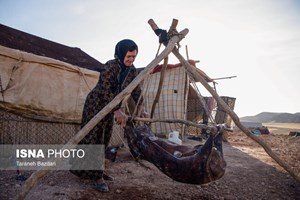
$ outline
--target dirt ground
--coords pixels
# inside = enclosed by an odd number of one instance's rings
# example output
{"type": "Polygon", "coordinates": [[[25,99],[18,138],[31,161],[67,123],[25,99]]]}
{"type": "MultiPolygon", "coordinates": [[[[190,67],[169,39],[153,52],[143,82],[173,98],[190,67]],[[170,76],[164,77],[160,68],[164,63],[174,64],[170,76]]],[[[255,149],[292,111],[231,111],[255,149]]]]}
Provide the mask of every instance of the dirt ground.
{"type": "MultiPolygon", "coordinates": [[[[155,166],[146,161],[137,162],[133,160],[127,148],[122,148],[118,152],[116,161],[108,164],[107,169],[107,173],[114,177],[114,181],[108,182],[110,189],[110,193],[103,193],[97,192],[94,188],[93,182],[81,180],[67,171],[52,171],[45,176],[34,188],[28,195],[26,199],[34,200],[39,199],[45,200],[62,199],[74,200],[119,199],[218,199],[226,200],[243,199],[254,199],[293,200],[300,199],[300,184],[271,158],[265,152],[258,144],[253,141],[240,131],[228,132],[228,142],[225,142],[223,147],[227,166],[225,174],[220,180],[203,185],[193,185],[176,182],[160,172],[155,166]]],[[[272,128],[270,135],[257,135],[269,144],[273,151],[300,175],[300,137],[288,136],[290,129],[278,128],[280,129],[272,128]]],[[[22,189],[23,182],[15,179],[16,171],[1,171],[0,182],[0,200],[15,199],[22,189]]],[[[189,141],[185,144],[197,144],[200,142],[194,141],[189,141]]],[[[27,171],[23,174],[28,177],[32,172],[27,171]]]]}

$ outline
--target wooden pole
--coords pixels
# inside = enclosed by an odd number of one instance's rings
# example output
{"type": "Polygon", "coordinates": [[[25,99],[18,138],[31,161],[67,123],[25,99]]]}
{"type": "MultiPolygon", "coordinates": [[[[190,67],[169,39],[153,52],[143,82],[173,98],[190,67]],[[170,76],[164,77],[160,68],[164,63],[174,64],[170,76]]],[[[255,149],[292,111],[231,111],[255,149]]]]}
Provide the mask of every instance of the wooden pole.
{"type": "Polygon", "coordinates": [[[238,76],[230,76],[228,77],[224,77],[216,78],[212,78],[213,81],[218,80],[227,79],[236,78],[238,76]]]}
{"type": "Polygon", "coordinates": [[[172,19],[172,22],[170,27],[169,32],[175,31],[177,27],[178,23],[178,20],[176,19],[172,19]]]}
{"type": "MultiPolygon", "coordinates": [[[[164,119],[150,118],[146,118],[134,117],[132,120],[144,122],[150,122],[152,123],[157,122],[174,123],[181,123],[189,126],[193,126],[198,128],[205,129],[209,131],[215,130],[216,127],[215,126],[211,126],[203,124],[196,123],[191,121],[180,119],[164,119]]],[[[223,127],[224,130],[230,131],[232,130],[225,127],[223,127]]]]}
{"type": "MultiPolygon", "coordinates": [[[[239,118],[234,111],[233,112],[230,108],[219,96],[207,82],[197,71],[195,67],[191,66],[188,61],[187,62],[181,54],[180,54],[178,50],[174,48],[172,52],[179,60],[190,74],[192,76],[193,76],[199,80],[201,84],[205,87],[216,100],[217,102],[232,119],[237,127],[241,130],[249,137],[263,147],[267,154],[272,158],[282,167],[293,177],[299,182],[300,182],[300,176],[297,176],[296,172],[285,162],[280,159],[264,141],[255,135],[250,132],[250,130],[243,126],[240,122],[239,118]]],[[[151,27],[158,27],[152,19],[151,24],[152,22],[151,27]]]]}
{"type": "Polygon", "coordinates": [[[164,60],[163,66],[160,72],[160,78],[158,87],[156,95],[154,100],[153,103],[150,114],[150,118],[153,118],[154,112],[155,111],[156,105],[159,101],[159,100],[161,93],[163,85],[165,72],[167,68],[168,62],[168,55],[164,60]]]}
{"type": "MultiPolygon", "coordinates": [[[[188,29],[184,29],[179,35],[176,35],[171,38],[168,44],[164,50],[151,62],[147,66],[131,83],[97,114],[73,137],[70,139],[62,149],[67,148],[65,147],[74,144],[76,144],[96,126],[99,122],[102,119],[115,107],[122,101],[124,97],[131,94],[131,93],[146,76],[149,75],[154,68],[156,66],[166,57],[167,57],[174,48],[176,44],[186,36],[188,32],[188,29]]],[[[19,200],[25,199],[27,195],[37,182],[49,172],[49,168],[44,167],[39,170],[33,173],[25,182],[20,193],[17,198],[19,200]]]]}
{"type": "Polygon", "coordinates": [[[299,182],[300,182],[300,178],[292,168],[285,162],[280,159],[264,141],[260,138],[250,132],[250,130],[243,126],[240,121],[239,118],[234,111],[230,109],[230,108],[219,96],[201,75],[196,71],[194,67],[189,64],[180,54],[176,48],[172,52],[180,61],[193,76],[197,77],[200,82],[210,93],[216,100],[217,102],[232,119],[237,127],[241,130],[249,137],[263,147],[266,153],[272,158],[282,167],[293,177],[299,182]]]}

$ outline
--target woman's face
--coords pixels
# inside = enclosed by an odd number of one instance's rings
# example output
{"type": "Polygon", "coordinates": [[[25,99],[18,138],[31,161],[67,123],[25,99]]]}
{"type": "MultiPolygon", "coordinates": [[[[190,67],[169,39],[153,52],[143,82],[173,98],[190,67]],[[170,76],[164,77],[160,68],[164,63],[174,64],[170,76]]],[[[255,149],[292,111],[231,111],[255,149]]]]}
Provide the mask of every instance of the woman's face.
{"type": "Polygon", "coordinates": [[[132,66],[135,59],[137,55],[137,50],[133,50],[135,51],[128,51],[124,59],[124,62],[125,66],[129,67],[132,66]]]}

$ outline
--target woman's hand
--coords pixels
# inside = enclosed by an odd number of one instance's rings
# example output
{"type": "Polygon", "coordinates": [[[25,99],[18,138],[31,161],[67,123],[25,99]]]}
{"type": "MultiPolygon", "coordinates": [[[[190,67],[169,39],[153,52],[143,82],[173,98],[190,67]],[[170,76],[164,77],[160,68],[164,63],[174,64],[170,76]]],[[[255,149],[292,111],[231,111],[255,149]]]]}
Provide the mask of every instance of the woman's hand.
{"type": "Polygon", "coordinates": [[[128,116],[121,110],[123,109],[119,109],[114,112],[114,117],[116,121],[121,127],[125,127],[128,119],[128,116]]]}
{"type": "Polygon", "coordinates": [[[146,111],[144,106],[139,106],[138,109],[138,113],[140,117],[145,118],[149,117],[149,113],[147,112],[146,111]]]}

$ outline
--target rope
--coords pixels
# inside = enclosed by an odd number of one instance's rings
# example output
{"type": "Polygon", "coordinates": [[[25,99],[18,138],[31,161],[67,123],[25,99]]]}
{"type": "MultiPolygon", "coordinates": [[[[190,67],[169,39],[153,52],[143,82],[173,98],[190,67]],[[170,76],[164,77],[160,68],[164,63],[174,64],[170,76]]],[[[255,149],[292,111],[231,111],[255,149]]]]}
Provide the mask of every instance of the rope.
{"type": "Polygon", "coordinates": [[[157,57],[159,53],[161,45],[161,43],[159,43],[159,46],[156,54],[155,57],[157,57]]]}
{"type": "MultiPolygon", "coordinates": [[[[18,61],[17,62],[13,64],[12,69],[12,73],[10,75],[9,80],[11,80],[13,73],[19,66],[19,65],[23,60],[24,59],[20,57],[18,61]]],[[[0,91],[2,95],[3,101],[3,102],[5,101],[4,98],[4,93],[5,89],[3,87],[1,79],[1,75],[0,77],[0,89],[1,89],[0,91]]],[[[5,56],[4,54],[3,56],[5,56]]]]}
{"type": "Polygon", "coordinates": [[[87,82],[87,81],[84,74],[79,67],[77,67],[79,75],[82,77],[86,85],[90,91],[92,90],[87,82]]]}
{"type": "Polygon", "coordinates": [[[3,101],[4,102],[5,101],[4,98],[4,90],[2,86],[1,75],[0,77],[0,91],[2,95],[3,101]]]}

